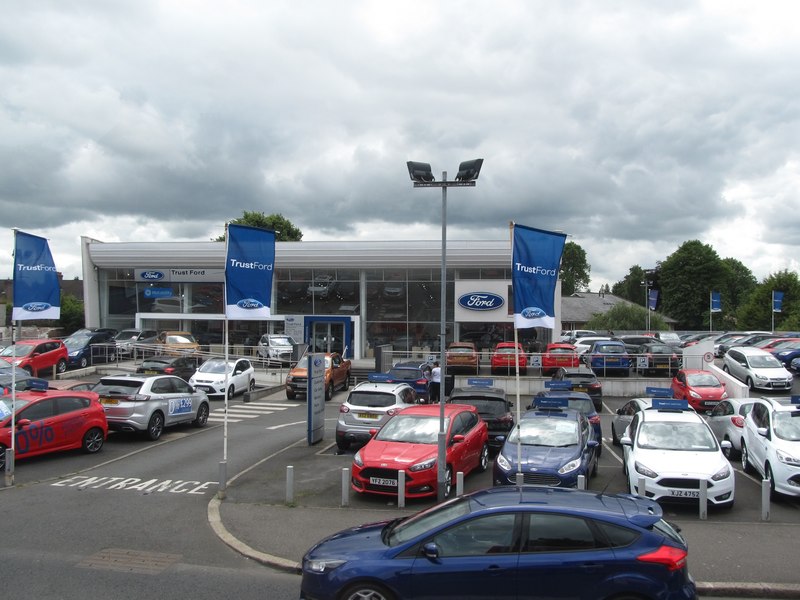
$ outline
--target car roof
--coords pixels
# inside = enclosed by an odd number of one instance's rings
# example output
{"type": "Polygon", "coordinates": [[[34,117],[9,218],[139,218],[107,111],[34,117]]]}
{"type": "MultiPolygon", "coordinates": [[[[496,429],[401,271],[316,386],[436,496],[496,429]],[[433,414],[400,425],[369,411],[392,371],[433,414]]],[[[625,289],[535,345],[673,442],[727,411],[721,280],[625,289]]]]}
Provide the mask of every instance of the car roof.
{"type": "Polygon", "coordinates": [[[399,362],[391,366],[392,369],[397,368],[414,369],[418,369],[422,368],[429,363],[424,362],[410,361],[404,362],[399,362]]]}
{"type": "MultiPolygon", "coordinates": [[[[405,416],[409,415],[430,416],[439,416],[440,414],[441,406],[437,404],[430,404],[428,405],[413,405],[406,408],[400,414],[405,416]]],[[[444,412],[446,417],[464,411],[475,412],[477,415],[477,409],[469,405],[453,404],[446,403],[444,406],[444,412]]]]}
{"type": "Polygon", "coordinates": [[[576,409],[572,408],[558,408],[537,407],[531,408],[522,413],[521,419],[525,420],[529,420],[533,418],[565,418],[576,421],[579,420],[582,413],[576,409]]]}
{"type": "Polygon", "coordinates": [[[743,346],[739,347],[731,348],[746,355],[765,355],[774,356],[769,351],[759,348],[748,346],[743,346]]]}
{"type": "Polygon", "coordinates": [[[685,423],[699,422],[706,423],[700,415],[690,408],[685,410],[671,409],[660,409],[650,406],[648,409],[641,412],[642,420],[650,422],[654,421],[667,422],[687,422],[685,423]]]}
{"type": "Polygon", "coordinates": [[[494,397],[499,399],[506,400],[506,392],[501,388],[485,386],[464,386],[462,387],[453,388],[449,396],[451,402],[454,402],[454,398],[463,397],[461,398],[494,397]]]}
{"type": "Polygon", "coordinates": [[[581,366],[579,367],[561,367],[561,371],[562,369],[565,374],[573,375],[596,376],[596,373],[587,367],[581,366]]]}
{"type": "Polygon", "coordinates": [[[401,382],[392,383],[382,382],[362,381],[351,388],[351,392],[357,391],[362,392],[396,393],[398,390],[406,388],[414,390],[409,384],[401,382]]]}
{"type": "Polygon", "coordinates": [[[31,401],[45,398],[64,397],[72,397],[76,396],[92,398],[97,397],[97,393],[90,391],[80,391],[56,389],[51,389],[50,388],[43,390],[34,390],[16,391],[14,396],[18,399],[22,399],[31,401]]]}
{"type": "Polygon", "coordinates": [[[60,342],[61,340],[50,338],[30,338],[26,339],[15,340],[14,344],[38,344],[48,342],[60,342]]]}

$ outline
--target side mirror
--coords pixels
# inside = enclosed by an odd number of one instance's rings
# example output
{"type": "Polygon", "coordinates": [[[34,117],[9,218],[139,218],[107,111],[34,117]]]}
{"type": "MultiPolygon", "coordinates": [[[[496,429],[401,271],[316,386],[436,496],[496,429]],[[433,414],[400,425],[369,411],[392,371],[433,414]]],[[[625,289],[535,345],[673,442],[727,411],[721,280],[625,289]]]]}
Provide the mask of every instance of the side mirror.
{"type": "Polygon", "coordinates": [[[422,552],[425,557],[429,559],[438,559],[440,555],[438,545],[432,542],[430,542],[423,545],[422,552]]]}
{"type": "Polygon", "coordinates": [[[631,438],[627,436],[623,436],[620,440],[620,444],[624,446],[632,446],[632,442],[631,438]]]}

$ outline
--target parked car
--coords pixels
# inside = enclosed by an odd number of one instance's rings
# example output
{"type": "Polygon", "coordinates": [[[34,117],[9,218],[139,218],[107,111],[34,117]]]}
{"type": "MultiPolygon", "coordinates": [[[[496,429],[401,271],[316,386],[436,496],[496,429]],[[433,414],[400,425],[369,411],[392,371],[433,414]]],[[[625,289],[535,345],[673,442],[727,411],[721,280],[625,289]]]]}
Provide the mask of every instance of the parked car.
{"type": "MultiPolygon", "coordinates": [[[[56,390],[34,391],[16,391],[13,416],[15,423],[14,431],[15,461],[52,452],[80,449],[88,453],[95,453],[102,450],[108,429],[105,413],[96,393],[89,391],[56,390]]],[[[11,447],[12,396],[3,394],[0,398],[0,471],[5,471],[6,449],[11,447]]]]}
{"type": "Polygon", "coordinates": [[[226,370],[227,372],[227,398],[231,399],[237,394],[243,394],[254,389],[256,383],[255,370],[249,359],[244,358],[228,360],[226,364],[225,358],[211,358],[201,364],[189,380],[190,385],[205,392],[210,398],[218,396],[226,397],[226,370]]]}
{"type": "MultiPolygon", "coordinates": [[[[796,358],[800,357],[800,344],[796,344],[792,343],[779,349],[774,349],[771,353],[788,369],[792,368],[792,363],[796,358]]],[[[796,372],[796,369],[791,369],[796,372]]]]}
{"type": "Polygon", "coordinates": [[[723,356],[731,348],[735,347],[752,346],[756,343],[766,340],[771,340],[779,338],[775,334],[764,332],[762,333],[753,333],[739,337],[720,343],[718,350],[719,354],[723,356]]]}
{"type": "Polygon", "coordinates": [[[200,344],[191,333],[184,331],[161,331],[158,335],[155,341],[156,352],[159,354],[189,354],[200,350],[200,344]]]}
{"type": "Polygon", "coordinates": [[[97,382],[93,381],[76,379],[58,379],[47,381],[47,389],[65,391],[69,390],[72,391],[91,391],[97,382]]]}
{"type": "Polygon", "coordinates": [[[626,350],[629,354],[636,354],[641,345],[659,341],[651,334],[646,335],[640,334],[638,335],[620,335],[613,338],[615,340],[621,341],[625,344],[626,350]]]}
{"type": "Polygon", "coordinates": [[[667,345],[671,346],[675,348],[680,348],[682,342],[680,338],[677,333],[670,331],[655,331],[654,334],[655,339],[667,345]]]}
{"type": "Polygon", "coordinates": [[[553,373],[561,367],[573,368],[580,366],[580,360],[575,348],[572,344],[564,343],[550,343],[546,345],[545,350],[541,357],[541,373],[545,376],[553,373]]]}
{"type": "MultiPolygon", "coordinates": [[[[351,368],[351,361],[342,357],[338,352],[324,353],[324,379],[325,401],[330,401],[335,390],[348,390],[351,368]]],[[[309,354],[305,354],[289,372],[285,382],[285,387],[287,399],[293,400],[297,395],[306,396],[308,384],[308,366],[309,354]]]]}
{"type": "Polygon", "coordinates": [[[138,347],[140,351],[147,345],[153,344],[158,334],[157,330],[143,329],[123,329],[113,337],[116,345],[117,354],[122,357],[126,357],[132,354],[134,349],[138,347]]]}
{"type": "MultiPolygon", "coordinates": [[[[352,488],[355,492],[394,496],[398,494],[398,472],[405,471],[405,497],[411,499],[438,495],[438,473],[437,462],[441,407],[437,405],[419,405],[407,408],[391,417],[383,426],[354,456],[352,468],[352,488]]],[[[475,407],[458,404],[444,404],[446,447],[446,471],[444,496],[449,498],[456,473],[460,472],[466,475],[475,470],[482,472],[489,466],[487,423],[481,419],[475,407]]]]}
{"type": "Polygon", "coordinates": [[[572,342],[571,342],[579,356],[585,354],[591,347],[596,341],[602,341],[611,340],[611,337],[607,336],[588,336],[579,338],[572,342]]]}
{"type": "Polygon", "coordinates": [[[453,373],[460,371],[472,374],[479,374],[479,354],[476,345],[471,342],[452,342],[447,346],[446,359],[447,371],[453,373]]]}
{"type": "Polygon", "coordinates": [[[521,343],[507,342],[499,342],[494,348],[492,352],[490,362],[492,375],[498,374],[515,375],[518,367],[520,376],[527,374],[527,356],[523,348],[521,343]]]}
{"type": "Polygon", "coordinates": [[[773,390],[791,390],[793,377],[790,373],[777,358],[767,351],[755,348],[743,347],[739,348],[730,348],[723,358],[723,370],[746,384],[752,390],[756,389],[773,390]]]}
{"type": "Polygon", "coordinates": [[[532,399],[531,403],[528,408],[533,409],[539,408],[543,402],[545,403],[560,399],[565,399],[567,403],[567,407],[571,409],[577,410],[585,416],[595,432],[595,438],[599,443],[597,450],[598,458],[602,452],[602,444],[603,436],[600,416],[596,410],[592,399],[587,393],[567,390],[545,390],[537,393],[532,399]]]}
{"type": "Polygon", "coordinates": [[[53,339],[22,339],[0,350],[0,357],[9,364],[25,370],[30,375],[47,374],[55,368],[56,373],[63,373],[67,370],[68,358],[68,351],[62,341],[53,339]]]}
{"type": "Polygon", "coordinates": [[[113,362],[116,360],[116,345],[110,332],[95,332],[91,333],[74,334],[64,340],[68,355],[68,366],[75,368],[85,368],[93,364],[113,362]]]}
{"type": "Polygon", "coordinates": [[[383,381],[389,383],[396,383],[400,382],[409,384],[415,391],[420,402],[427,404],[430,400],[431,366],[428,362],[414,361],[405,361],[394,364],[387,373],[381,374],[377,377],[369,376],[373,381],[383,381]]]}
{"type": "Polygon", "coordinates": [[[657,501],[674,502],[697,502],[700,496],[700,481],[706,482],[707,500],[710,506],[732,508],[735,498],[735,483],[734,470],[723,452],[723,448],[730,446],[730,441],[718,442],[705,420],[684,402],[674,400],[654,399],[651,407],[636,413],[620,441],[623,448],[623,472],[626,477],[630,493],[644,495],[657,501]],[[681,403],[684,408],[676,410],[675,403],[681,403]]]}
{"type": "Polygon", "coordinates": [[[698,332],[700,333],[689,334],[684,337],[681,337],[681,347],[684,348],[694,345],[703,340],[720,335],[718,332],[698,332]]]}
{"type": "Polygon", "coordinates": [[[652,406],[652,398],[646,397],[641,397],[628,400],[622,407],[618,408],[615,415],[612,419],[611,429],[613,445],[619,446],[621,437],[624,435],[634,416],[652,406]]]}
{"type": "Polygon", "coordinates": [[[353,444],[364,445],[376,430],[380,429],[391,416],[410,406],[417,404],[417,397],[412,387],[405,383],[387,383],[366,381],[359,383],[350,390],[347,398],[340,407],[335,433],[337,446],[342,451],[346,450],[353,444]]]}
{"type": "Polygon", "coordinates": [[[582,359],[586,365],[599,375],[607,375],[611,373],[616,373],[626,376],[630,375],[631,369],[633,364],[630,356],[627,352],[623,342],[612,340],[601,340],[594,342],[590,348],[583,354],[582,359]]]}
{"type": "Polygon", "coordinates": [[[567,407],[565,397],[559,404],[561,408],[539,407],[525,412],[520,419],[519,426],[514,428],[506,440],[495,460],[493,470],[493,485],[516,485],[518,473],[522,473],[523,483],[559,487],[578,487],[578,476],[584,476],[588,485],[588,479],[597,474],[599,456],[597,452],[600,442],[595,436],[594,430],[581,412],[567,407]]]}
{"type": "Polygon", "coordinates": [[[589,336],[594,336],[598,335],[596,331],[590,330],[578,329],[576,330],[566,330],[561,332],[560,339],[561,342],[569,343],[573,343],[577,339],[589,336]]]}
{"type": "Polygon", "coordinates": [[[800,496],[800,431],[800,407],[794,397],[791,404],[783,404],[776,399],[763,397],[755,400],[751,410],[745,417],[741,447],[741,458],[743,470],[747,473],[759,475],[770,482],[771,495],[773,499],[779,495],[800,496]]]}
{"type": "Polygon", "coordinates": [[[333,298],[337,288],[337,282],[332,275],[322,275],[316,277],[309,285],[307,289],[307,295],[310,297],[315,297],[321,299],[333,298]]]}
{"type": "Polygon", "coordinates": [[[568,382],[570,391],[587,393],[591,398],[595,408],[599,414],[602,410],[602,401],[603,395],[602,384],[595,373],[587,367],[583,366],[572,368],[561,367],[551,376],[551,381],[568,382]]]}
{"type": "Polygon", "coordinates": [[[199,366],[203,363],[204,357],[197,355],[185,355],[175,356],[160,355],[156,356],[150,356],[143,359],[141,364],[136,368],[136,373],[152,375],[161,375],[165,374],[178,376],[188,382],[194,374],[199,366]]]}
{"type": "Polygon", "coordinates": [[[515,420],[512,413],[513,403],[507,399],[504,389],[489,386],[475,385],[469,385],[452,389],[448,402],[456,404],[462,404],[475,407],[483,420],[487,423],[488,433],[488,443],[491,449],[497,451],[502,446],[503,442],[500,438],[507,435],[514,425],[515,420]]]}
{"type": "Polygon", "coordinates": [[[302,558],[301,597],[322,600],[358,599],[383,600],[419,597],[422,589],[427,597],[470,598],[562,598],[659,598],[665,600],[688,600],[696,597],[695,583],[688,570],[688,546],[677,528],[665,521],[659,504],[646,498],[534,486],[515,487],[503,486],[475,491],[408,517],[361,525],[334,534],[315,544],[302,558]],[[598,568],[587,568],[587,562],[598,568]]]}
{"type": "Polygon", "coordinates": [[[128,374],[102,377],[93,391],[98,394],[105,411],[109,429],[115,431],[142,432],[152,441],[158,440],[162,435],[164,428],[183,423],[191,423],[196,427],[205,427],[209,414],[209,402],[206,393],[195,389],[188,383],[179,377],[171,375],[150,375],[128,374]]]}
{"type": "Polygon", "coordinates": [[[741,441],[743,437],[744,419],[751,410],[755,400],[750,398],[728,398],[719,402],[707,415],[706,420],[718,441],[729,441],[731,445],[730,449],[723,448],[723,452],[729,460],[739,456],[741,451],[741,441]]]}
{"type": "Polygon", "coordinates": [[[270,363],[277,363],[281,365],[288,365],[291,361],[296,342],[291,336],[283,334],[263,334],[259,340],[257,350],[258,355],[265,359],[270,363]]]}
{"type": "Polygon", "coordinates": [[[710,371],[695,369],[681,369],[676,374],[671,383],[671,388],[674,398],[686,400],[692,408],[699,412],[711,410],[721,401],[728,397],[725,385],[710,371]]]}
{"type": "Polygon", "coordinates": [[[649,374],[671,376],[680,369],[682,362],[681,355],[676,351],[676,347],[660,342],[651,342],[639,346],[635,352],[635,358],[637,367],[637,371],[649,374]]]}
{"type": "Polygon", "coordinates": [[[21,391],[32,389],[47,389],[49,381],[44,379],[31,376],[26,370],[14,366],[4,361],[0,361],[0,393],[10,393],[13,384],[14,389],[21,391]]]}

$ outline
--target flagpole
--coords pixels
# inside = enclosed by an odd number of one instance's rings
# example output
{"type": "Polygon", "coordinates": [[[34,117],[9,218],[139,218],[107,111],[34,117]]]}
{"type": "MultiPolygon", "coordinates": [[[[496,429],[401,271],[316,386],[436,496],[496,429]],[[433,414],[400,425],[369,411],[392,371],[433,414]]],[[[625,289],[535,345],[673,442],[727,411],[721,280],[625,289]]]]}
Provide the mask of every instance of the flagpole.
{"type": "MultiPolygon", "coordinates": [[[[11,402],[12,406],[11,415],[11,447],[5,451],[5,486],[8,487],[14,486],[15,461],[16,421],[16,366],[13,359],[10,364],[12,365],[11,392],[11,402]]],[[[11,335],[12,357],[15,357],[15,333],[14,322],[12,318],[11,325],[11,335]]],[[[18,228],[13,228],[13,244],[15,256],[13,263],[16,267],[16,239],[18,228]]]]}
{"type": "MultiPolygon", "coordinates": [[[[228,425],[228,360],[229,336],[227,306],[227,281],[223,291],[223,306],[225,313],[223,338],[224,348],[224,366],[225,370],[224,385],[224,405],[223,430],[223,457],[219,464],[219,474],[218,497],[223,500],[226,496],[227,478],[228,425]]],[[[226,258],[227,262],[229,239],[230,237],[228,227],[228,222],[225,226],[226,258]]]]}
{"type": "MultiPolygon", "coordinates": [[[[518,473],[522,473],[521,456],[521,433],[520,422],[521,418],[520,397],[519,366],[518,345],[518,332],[516,324],[514,322],[514,336],[516,364],[517,364],[516,371],[515,385],[516,389],[515,396],[516,418],[515,426],[517,430],[517,463],[518,473]]],[[[514,236],[514,222],[510,221],[509,225],[511,252],[513,258],[514,236]]],[[[516,306],[514,310],[516,311],[516,306]]]]}

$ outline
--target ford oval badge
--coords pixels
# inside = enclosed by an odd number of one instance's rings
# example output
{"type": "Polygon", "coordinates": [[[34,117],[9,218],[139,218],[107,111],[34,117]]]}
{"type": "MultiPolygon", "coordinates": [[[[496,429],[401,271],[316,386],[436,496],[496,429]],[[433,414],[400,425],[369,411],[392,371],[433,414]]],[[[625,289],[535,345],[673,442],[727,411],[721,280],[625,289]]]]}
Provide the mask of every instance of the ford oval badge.
{"type": "Polygon", "coordinates": [[[248,299],[243,299],[237,302],[236,306],[243,309],[252,310],[264,308],[264,305],[258,300],[250,298],[246,298],[248,299]]]}
{"type": "Polygon", "coordinates": [[[155,281],[160,280],[164,278],[164,273],[159,271],[145,271],[141,273],[142,279],[151,281],[155,281]]]}
{"type": "Polygon", "coordinates": [[[42,312],[47,310],[51,308],[51,304],[44,302],[31,302],[23,305],[22,309],[29,312],[42,312]]]}
{"type": "Polygon", "coordinates": [[[493,310],[502,307],[505,302],[502,296],[489,292],[470,292],[459,297],[458,302],[460,306],[468,310],[481,311],[493,310]]]}
{"type": "Polygon", "coordinates": [[[521,317],[528,319],[532,319],[544,317],[546,316],[546,312],[542,309],[537,307],[525,307],[521,312],[521,317]]]}

